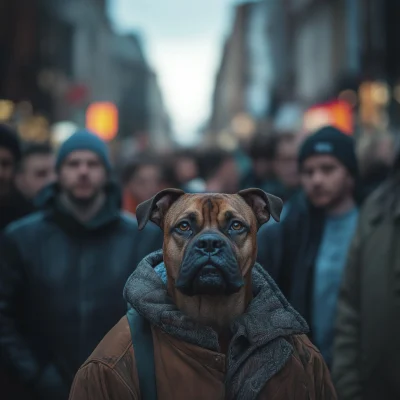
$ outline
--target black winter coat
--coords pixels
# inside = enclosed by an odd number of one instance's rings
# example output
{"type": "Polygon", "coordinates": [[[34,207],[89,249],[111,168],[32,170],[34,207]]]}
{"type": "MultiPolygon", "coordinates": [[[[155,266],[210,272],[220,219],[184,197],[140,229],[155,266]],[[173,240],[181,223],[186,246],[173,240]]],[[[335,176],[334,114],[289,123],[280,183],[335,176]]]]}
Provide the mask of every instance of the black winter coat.
{"type": "Polygon", "coordinates": [[[33,204],[31,202],[24,198],[22,194],[15,190],[9,197],[0,200],[0,233],[11,223],[35,211],[33,204]]]}
{"type": "Polygon", "coordinates": [[[162,234],[157,227],[151,225],[139,233],[135,218],[120,211],[120,196],[116,188],[110,185],[106,204],[96,217],[87,224],[81,224],[58,203],[56,186],[50,187],[44,197],[45,209],[12,224],[5,230],[0,249],[0,354],[2,363],[11,371],[41,399],[67,399],[70,386],[76,372],[104,336],[126,312],[126,305],[122,296],[124,284],[141,259],[149,253],[162,247],[162,234]]]}
{"type": "Polygon", "coordinates": [[[311,298],[315,261],[319,248],[325,222],[325,217],[323,212],[312,207],[303,193],[299,193],[291,200],[288,215],[280,224],[266,225],[260,229],[258,236],[258,261],[274,279],[285,296],[296,310],[306,319],[307,323],[311,326],[311,298]]]}

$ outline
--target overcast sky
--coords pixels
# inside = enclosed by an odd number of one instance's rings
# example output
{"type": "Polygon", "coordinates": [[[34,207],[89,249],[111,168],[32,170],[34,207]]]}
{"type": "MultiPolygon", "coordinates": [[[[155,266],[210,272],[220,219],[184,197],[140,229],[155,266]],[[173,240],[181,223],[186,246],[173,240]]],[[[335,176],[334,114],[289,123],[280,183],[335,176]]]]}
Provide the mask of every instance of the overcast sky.
{"type": "Polygon", "coordinates": [[[134,30],[141,32],[144,42],[146,55],[152,67],[157,74],[164,97],[165,104],[170,115],[178,138],[182,142],[186,142],[193,138],[193,134],[210,114],[211,98],[216,71],[220,62],[223,40],[231,26],[233,5],[239,1],[232,0],[110,0],[110,11],[112,20],[119,32],[124,33],[134,30]]]}

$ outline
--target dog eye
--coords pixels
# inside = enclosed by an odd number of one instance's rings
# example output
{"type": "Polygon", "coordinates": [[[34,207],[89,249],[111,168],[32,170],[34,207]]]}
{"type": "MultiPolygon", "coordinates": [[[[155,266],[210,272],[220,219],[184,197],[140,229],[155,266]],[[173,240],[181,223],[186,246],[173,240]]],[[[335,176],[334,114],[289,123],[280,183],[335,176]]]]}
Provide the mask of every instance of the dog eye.
{"type": "Polygon", "coordinates": [[[243,229],[243,227],[244,227],[242,223],[238,221],[236,221],[232,223],[231,228],[232,230],[236,230],[237,231],[243,229]]]}
{"type": "Polygon", "coordinates": [[[190,230],[190,224],[186,222],[182,222],[178,225],[178,229],[183,232],[186,232],[190,230]]]}

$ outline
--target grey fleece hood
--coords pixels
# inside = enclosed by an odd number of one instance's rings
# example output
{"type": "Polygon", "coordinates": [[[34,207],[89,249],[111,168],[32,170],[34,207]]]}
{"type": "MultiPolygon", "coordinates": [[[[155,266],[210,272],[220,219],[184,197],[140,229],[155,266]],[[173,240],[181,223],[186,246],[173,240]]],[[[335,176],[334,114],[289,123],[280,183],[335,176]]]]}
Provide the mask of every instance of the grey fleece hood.
{"type": "MultiPolygon", "coordinates": [[[[232,338],[227,356],[226,390],[228,399],[236,399],[251,400],[256,399],[267,381],[280,371],[289,359],[293,350],[292,345],[283,337],[298,334],[308,333],[308,327],[304,319],[293,309],[280,291],[275,283],[259,264],[255,264],[252,274],[253,284],[253,299],[245,313],[234,321],[231,325],[232,338]]],[[[167,292],[167,286],[160,273],[163,268],[163,251],[158,251],[146,257],[138,266],[126,283],[124,290],[124,298],[134,309],[151,323],[166,333],[180,340],[214,351],[219,352],[218,335],[212,328],[198,324],[179,310],[167,292]],[[154,271],[157,266],[158,273],[154,271]]]]}

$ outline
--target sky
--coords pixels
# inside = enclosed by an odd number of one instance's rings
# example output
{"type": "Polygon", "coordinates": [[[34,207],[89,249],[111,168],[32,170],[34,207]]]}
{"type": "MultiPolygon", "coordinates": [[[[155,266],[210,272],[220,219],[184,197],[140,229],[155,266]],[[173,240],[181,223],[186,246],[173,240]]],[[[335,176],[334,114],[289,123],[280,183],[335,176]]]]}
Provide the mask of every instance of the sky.
{"type": "Polygon", "coordinates": [[[190,144],[195,138],[195,133],[201,125],[205,123],[210,114],[211,108],[211,99],[217,70],[221,60],[224,39],[229,31],[233,15],[233,5],[239,1],[233,0],[110,0],[110,16],[116,30],[121,33],[127,33],[138,30],[142,37],[146,56],[151,66],[156,73],[163,95],[165,104],[172,121],[177,140],[183,144],[190,144]]]}

